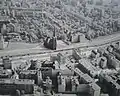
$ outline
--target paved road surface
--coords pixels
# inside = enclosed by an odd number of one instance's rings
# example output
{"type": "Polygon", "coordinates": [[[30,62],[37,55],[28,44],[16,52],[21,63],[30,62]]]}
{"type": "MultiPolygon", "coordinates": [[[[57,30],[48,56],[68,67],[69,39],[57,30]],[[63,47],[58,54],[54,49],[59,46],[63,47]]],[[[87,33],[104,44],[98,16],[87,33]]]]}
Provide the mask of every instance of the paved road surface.
{"type": "MultiPolygon", "coordinates": [[[[83,43],[75,43],[70,45],[66,45],[63,43],[64,44],[60,43],[62,42],[58,43],[57,50],[67,49],[71,48],[82,47],[92,45],[97,45],[102,44],[113,41],[118,40],[120,41],[120,34],[115,34],[108,36],[104,36],[100,38],[96,39],[92,40],[94,41],[90,41],[83,43]]],[[[15,49],[9,50],[0,50],[0,56],[5,56],[10,55],[8,56],[15,55],[20,55],[34,53],[46,52],[50,52],[51,51],[52,53],[52,50],[47,49],[42,46],[37,46],[33,48],[28,48],[30,47],[26,48],[22,49],[23,50],[19,49],[17,49],[13,50],[15,49]]]]}

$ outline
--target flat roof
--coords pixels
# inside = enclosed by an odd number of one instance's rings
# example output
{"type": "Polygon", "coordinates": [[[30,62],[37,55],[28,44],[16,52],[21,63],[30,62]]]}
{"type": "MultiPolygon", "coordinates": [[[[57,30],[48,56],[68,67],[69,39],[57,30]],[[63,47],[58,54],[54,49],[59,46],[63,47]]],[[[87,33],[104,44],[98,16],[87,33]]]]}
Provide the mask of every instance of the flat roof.
{"type": "Polygon", "coordinates": [[[34,84],[34,80],[24,79],[0,79],[0,84],[34,84]]]}

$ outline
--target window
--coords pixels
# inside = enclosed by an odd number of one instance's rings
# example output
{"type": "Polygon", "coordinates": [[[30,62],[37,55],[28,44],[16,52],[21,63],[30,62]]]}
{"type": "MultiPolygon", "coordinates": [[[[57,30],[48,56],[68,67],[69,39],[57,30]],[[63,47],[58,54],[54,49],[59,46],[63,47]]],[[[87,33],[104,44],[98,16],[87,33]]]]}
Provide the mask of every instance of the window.
{"type": "Polygon", "coordinates": [[[0,1],[0,4],[2,4],[2,1],[0,1]]]}

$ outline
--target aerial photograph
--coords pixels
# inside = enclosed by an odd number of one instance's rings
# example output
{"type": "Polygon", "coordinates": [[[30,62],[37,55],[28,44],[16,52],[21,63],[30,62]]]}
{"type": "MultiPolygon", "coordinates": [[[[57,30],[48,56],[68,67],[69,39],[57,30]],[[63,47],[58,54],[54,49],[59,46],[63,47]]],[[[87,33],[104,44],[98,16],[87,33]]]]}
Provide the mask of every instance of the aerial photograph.
{"type": "Polygon", "coordinates": [[[120,0],[0,0],[0,96],[120,96],[120,0]]]}

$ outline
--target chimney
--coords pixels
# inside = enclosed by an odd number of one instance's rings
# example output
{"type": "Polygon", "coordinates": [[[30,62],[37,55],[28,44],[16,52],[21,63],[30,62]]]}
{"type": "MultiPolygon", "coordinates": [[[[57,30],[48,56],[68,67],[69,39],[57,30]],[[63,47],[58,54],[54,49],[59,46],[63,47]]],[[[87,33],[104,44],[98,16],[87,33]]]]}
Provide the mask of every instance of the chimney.
{"type": "Polygon", "coordinates": [[[56,29],[55,31],[55,27],[54,25],[53,36],[54,38],[56,34],[55,33],[56,29]]]}

